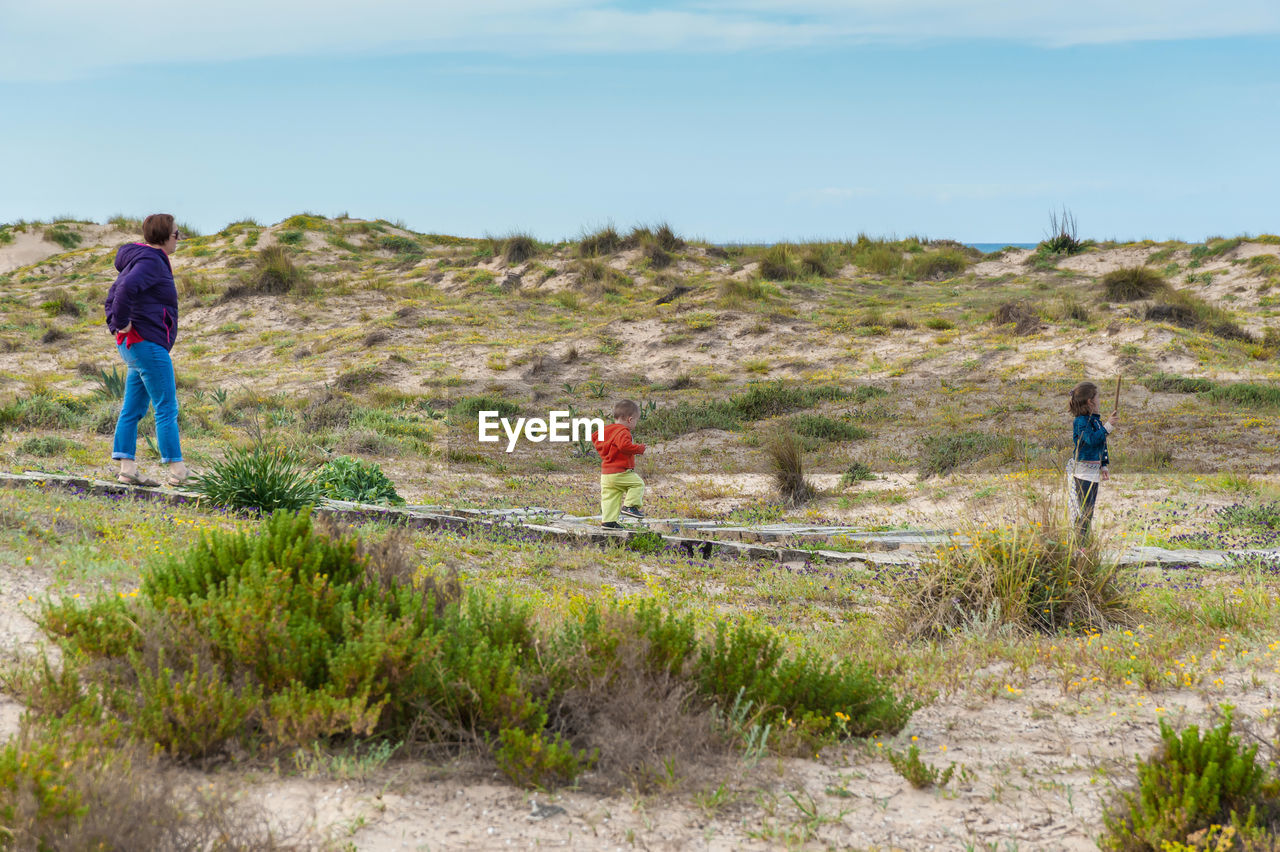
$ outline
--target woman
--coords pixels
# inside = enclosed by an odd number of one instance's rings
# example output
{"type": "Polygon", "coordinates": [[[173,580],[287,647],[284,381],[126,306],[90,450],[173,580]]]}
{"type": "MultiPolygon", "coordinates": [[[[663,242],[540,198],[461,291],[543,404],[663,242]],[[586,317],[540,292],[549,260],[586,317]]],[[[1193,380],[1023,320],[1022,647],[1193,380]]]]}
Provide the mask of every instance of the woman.
{"type": "Polygon", "coordinates": [[[128,369],[122,408],[115,431],[112,458],[120,460],[119,483],[151,487],[161,483],[141,476],[135,460],[138,422],[154,405],[157,441],[162,463],[169,465],[166,483],[173,488],[188,484],[189,475],[182,458],[177,422],[178,410],[175,377],[170,352],[176,337],[178,320],[177,293],[169,257],[177,247],[179,234],[171,214],[152,214],[143,221],[144,243],[130,243],[118,249],[114,267],[120,274],[109,290],[104,306],[108,327],[116,336],[117,348],[128,369]]]}

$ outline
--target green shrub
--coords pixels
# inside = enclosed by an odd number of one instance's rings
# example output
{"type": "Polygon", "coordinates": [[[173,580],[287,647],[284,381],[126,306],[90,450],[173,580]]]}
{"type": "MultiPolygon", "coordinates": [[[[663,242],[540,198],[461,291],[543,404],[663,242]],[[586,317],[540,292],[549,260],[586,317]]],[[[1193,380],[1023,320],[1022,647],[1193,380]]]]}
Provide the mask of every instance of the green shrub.
{"type": "Polygon", "coordinates": [[[1225,339],[1246,342],[1255,342],[1254,336],[1241,328],[1228,311],[1210,304],[1186,291],[1169,288],[1160,294],[1160,299],[1145,310],[1144,320],[1166,322],[1185,328],[1205,332],[1225,339]]]}
{"type": "Polygon", "coordinates": [[[876,480],[876,477],[869,465],[860,461],[855,461],[849,465],[841,477],[840,483],[842,487],[846,487],[855,482],[876,480]]]}
{"type": "Polygon", "coordinates": [[[1142,266],[1116,269],[1104,275],[1101,281],[1106,299],[1115,302],[1128,302],[1150,298],[1164,292],[1168,286],[1166,279],[1161,275],[1148,267],[1142,266]]]}
{"type": "Polygon", "coordinates": [[[391,253],[398,256],[411,258],[420,256],[424,254],[424,250],[420,242],[410,237],[398,235],[382,235],[376,243],[377,248],[391,253]]]}
{"type": "Polygon", "coordinates": [[[299,230],[288,230],[280,232],[277,236],[277,241],[282,244],[286,245],[295,246],[303,242],[304,235],[303,231],[299,230]]]}
{"type": "MultiPolygon", "coordinates": [[[[534,618],[530,606],[421,574],[400,538],[368,544],[332,525],[316,528],[309,515],[279,512],[250,534],[218,532],[146,568],[137,597],[111,596],[44,604],[40,627],[60,641],[62,666],[33,670],[27,705],[117,729],[144,746],[188,758],[204,758],[234,746],[254,754],[313,744],[320,737],[406,739],[432,744],[469,742],[491,751],[500,768],[519,783],[544,785],[572,779],[598,757],[584,742],[616,743],[618,728],[591,729],[590,700],[633,677],[637,701],[671,687],[682,698],[676,711],[706,722],[710,707],[750,706],[764,725],[786,723],[804,738],[820,740],[899,730],[914,708],[864,666],[805,651],[791,652],[772,628],[718,619],[714,635],[698,636],[693,620],[656,601],[594,603],[574,610],[557,626],[534,618]]],[[[670,740],[661,747],[674,754],[686,743],[670,740]]],[[[621,716],[622,724],[645,724],[644,718],[621,716]]]]}
{"type": "Polygon", "coordinates": [[[206,758],[222,750],[228,741],[239,738],[244,732],[246,722],[261,704],[261,696],[253,686],[236,690],[217,666],[202,674],[198,657],[192,658],[186,673],[176,673],[165,665],[163,649],[156,662],[149,665],[136,655],[130,659],[137,677],[135,724],[159,747],[172,756],[183,758],[206,758]]]}
{"type": "Polygon", "coordinates": [[[601,260],[595,259],[583,259],[578,261],[575,268],[579,276],[579,281],[584,284],[592,285],[595,290],[606,292],[616,292],[618,288],[626,285],[630,282],[626,275],[601,260]]]}
{"type": "Polygon", "coordinates": [[[645,530],[631,534],[627,538],[625,544],[626,549],[635,552],[650,555],[658,553],[666,548],[666,541],[660,533],[652,530],[645,530]]]}
{"type": "Polygon", "coordinates": [[[725,399],[694,403],[682,402],[670,408],[657,410],[645,420],[645,432],[659,438],[668,438],[705,428],[733,430],[745,423],[812,407],[820,401],[842,399],[848,395],[839,388],[832,386],[797,387],[780,383],[761,383],[751,385],[748,390],[725,399]]]}
{"type": "Polygon", "coordinates": [[[887,750],[887,758],[894,769],[916,789],[925,789],[933,787],[941,788],[946,786],[952,778],[955,768],[954,762],[942,771],[920,759],[919,747],[913,743],[904,755],[892,749],[887,750]]]}
{"type": "Polygon", "coordinates": [[[405,501],[396,491],[394,485],[377,464],[345,456],[340,456],[328,462],[317,471],[315,481],[322,494],[331,499],[376,504],[403,505],[405,501]]]}
{"type": "Polygon", "coordinates": [[[757,301],[762,301],[777,295],[777,288],[761,280],[755,279],[742,280],[730,278],[721,281],[718,288],[720,298],[727,304],[732,304],[740,300],[757,301]]]}
{"type": "Polygon", "coordinates": [[[865,439],[872,434],[862,427],[847,421],[816,414],[801,414],[790,418],[790,426],[795,433],[802,436],[831,441],[851,441],[865,439]]]}
{"type": "Polygon", "coordinates": [[[1209,389],[1209,397],[1215,401],[1232,403],[1238,405],[1259,408],[1280,408],[1280,387],[1246,382],[1216,384],[1209,389]]]}
{"type": "Polygon", "coordinates": [[[531,734],[518,728],[506,728],[499,732],[498,745],[493,751],[500,771],[518,785],[543,788],[573,781],[580,773],[594,764],[599,754],[589,754],[584,750],[576,751],[557,734],[549,736],[540,731],[531,734]]]}
{"type": "Polygon", "coordinates": [[[23,441],[17,448],[18,452],[22,454],[40,457],[47,457],[60,455],[71,450],[81,449],[82,445],[75,441],[58,436],[34,436],[23,441]]]}
{"type": "Polygon", "coordinates": [[[83,312],[81,305],[77,302],[67,293],[60,293],[54,299],[41,303],[41,307],[50,317],[67,316],[77,318],[81,316],[83,312]]]}
{"type": "Polygon", "coordinates": [[[780,637],[773,630],[744,623],[733,626],[719,620],[714,636],[702,641],[695,664],[695,677],[702,693],[716,697],[723,706],[734,700],[748,700],[763,711],[763,720],[775,722],[788,718],[815,732],[828,731],[838,725],[837,711],[849,717],[845,733],[851,737],[901,729],[914,709],[914,703],[890,695],[883,684],[868,668],[843,662],[835,663],[809,652],[786,657],[780,637]]]}
{"type": "Polygon", "coordinates": [[[13,232],[9,225],[0,226],[0,246],[6,245],[12,243],[14,240],[13,232]]]}
{"type": "Polygon", "coordinates": [[[758,272],[763,279],[775,281],[793,280],[802,276],[803,270],[798,250],[794,245],[787,243],[778,243],[768,248],[760,258],[758,272]]]}
{"type": "Polygon", "coordinates": [[[500,418],[509,418],[518,417],[520,412],[519,406],[515,403],[500,397],[484,395],[464,397],[455,402],[449,409],[450,414],[456,419],[464,421],[476,421],[481,411],[497,411],[500,418]]]}
{"type": "Polygon", "coordinates": [[[26,397],[20,397],[0,408],[0,425],[9,425],[15,428],[39,429],[72,428],[80,424],[88,410],[85,400],[59,393],[41,391],[26,397]]]}
{"type": "Polygon", "coordinates": [[[855,251],[854,262],[857,266],[876,275],[885,276],[893,274],[900,270],[904,262],[902,251],[891,245],[879,242],[874,242],[863,245],[855,251]]]}
{"type": "Polygon", "coordinates": [[[1236,248],[1244,242],[1243,238],[1238,237],[1229,239],[1220,238],[1207,240],[1204,244],[1193,247],[1190,251],[1190,256],[1193,261],[1202,261],[1209,258],[1220,256],[1236,248]]]}
{"type": "Polygon", "coordinates": [[[1155,392],[1181,393],[1186,394],[1207,392],[1214,389],[1218,385],[1210,379],[1187,377],[1159,372],[1141,379],[1141,383],[1150,390],[1155,392]]]}
{"type": "Polygon", "coordinates": [[[965,431],[930,435],[922,438],[919,460],[920,476],[925,477],[945,474],[970,462],[978,460],[999,450],[1004,444],[1004,440],[996,435],[974,431],[965,431]]]}
{"type": "Polygon", "coordinates": [[[256,444],[250,447],[232,449],[224,460],[213,463],[207,472],[195,480],[192,490],[204,496],[216,505],[234,509],[252,509],[267,513],[279,510],[295,511],[318,500],[320,493],[312,474],[306,470],[302,458],[292,450],[256,444]]]}
{"type": "Polygon", "coordinates": [[[931,317],[924,322],[925,326],[931,329],[942,331],[954,329],[956,325],[951,321],[942,317],[931,317]]]}
{"type": "MultiPolygon", "coordinates": [[[[1257,825],[1260,817],[1266,824],[1275,821],[1278,803],[1274,784],[1267,784],[1267,770],[1256,762],[1256,746],[1243,747],[1233,734],[1230,709],[1221,724],[1201,736],[1198,726],[1188,726],[1179,735],[1165,719],[1160,720],[1162,747],[1151,758],[1139,762],[1136,788],[1122,793],[1104,816],[1106,830],[1099,845],[1104,849],[1126,852],[1167,849],[1166,843],[1194,843],[1193,835],[1215,826],[1232,826],[1241,839],[1259,840],[1270,834],[1275,825],[1257,825]]],[[[1262,848],[1266,846],[1215,845],[1213,849],[1262,848]]]]}
{"type": "Polygon", "coordinates": [[[43,239],[56,244],[67,250],[73,249],[80,245],[83,239],[81,234],[61,224],[56,224],[43,229],[43,239]]]}
{"type": "Polygon", "coordinates": [[[926,252],[913,257],[908,266],[908,273],[912,278],[935,281],[943,280],[954,277],[966,269],[969,262],[967,257],[957,249],[941,249],[943,250],[926,252]]]}
{"type": "Polygon", "coordinates": [[[831,243],[821,243],[807,246],[800,261],[800,268],[803,275],[812,277],[825,278],[830,278],[836,275],[844,265],[844,256],[839,246],[831,243]]]}
{"type": "Polygon", "coordinates": [[[229,300],[251,295],[278,295],[293,292],[304,292],[310,286],[307,276],[295,266],[288,250],[283,245],[271,245],[259,250],[255,255],[252,267],[240,277],[239,283],[233,285],[224,292],[223,300],[229,300]]]}

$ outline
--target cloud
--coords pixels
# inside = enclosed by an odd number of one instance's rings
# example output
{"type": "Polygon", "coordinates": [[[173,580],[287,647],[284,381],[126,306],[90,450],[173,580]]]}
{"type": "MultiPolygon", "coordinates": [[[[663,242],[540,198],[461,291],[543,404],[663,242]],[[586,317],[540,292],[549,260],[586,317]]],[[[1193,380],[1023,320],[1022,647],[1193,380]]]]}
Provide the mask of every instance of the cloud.
{"type": "Polygon", "coordinates": [[[205,62],[286,56],[456,52],[486,52],[515,54],[770,50],[874,42],[992,38],[1053,46],[1089,43],[1280,34],[1280,4],[1272,0],[1227,0],[1213,5],[1194,0],[1078,0],[1073,4],[1033,0],[677,0],[647,6],[602,0],[343,0],[227,0],[160,5],[110,0],[0,0],[0,79],[42,79],[76,77],[113,67],[175,62],[205,62]]]}

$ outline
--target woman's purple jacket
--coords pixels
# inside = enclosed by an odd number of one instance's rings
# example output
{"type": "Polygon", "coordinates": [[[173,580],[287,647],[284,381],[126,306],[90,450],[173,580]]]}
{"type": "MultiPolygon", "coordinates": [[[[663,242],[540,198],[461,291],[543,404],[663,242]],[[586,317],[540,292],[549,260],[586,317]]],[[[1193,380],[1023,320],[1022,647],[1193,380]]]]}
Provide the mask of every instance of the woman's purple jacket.
{"type": "Polygon", "coordinates": [[[178,318],[177,290],[168,256],[163,250],[143,243],[130,243],[119,248],[115,261],[115,268],[120,274],[108,291],[105,303],[106,322],[110,330],[116,332],[132,322],[133,328],[143,339],[171,350],[177,336],[178,318]]]}

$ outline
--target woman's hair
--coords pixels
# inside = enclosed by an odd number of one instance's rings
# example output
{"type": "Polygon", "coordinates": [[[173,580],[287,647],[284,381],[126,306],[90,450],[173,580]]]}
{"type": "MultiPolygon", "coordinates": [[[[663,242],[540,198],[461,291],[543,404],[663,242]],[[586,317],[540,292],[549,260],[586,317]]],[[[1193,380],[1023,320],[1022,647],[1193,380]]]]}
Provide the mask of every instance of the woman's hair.
{"type": "Polygon", "coordinates": [[[1098,394],[1098,386],[1091,382],[1081,382],[1074,387],[1070,393],[1069,406],[1070,411],[1074,416],[1088,415],[1088,402],[1098,394]]]}
{"type": "Polygon", "coordinates": [[[174,230],[175,219],[173,215],[165,213],[158,213],[147,216],[143,223],[143,236],[147,243],[151,245],[161,246],[169,240],[174,230]]]}

